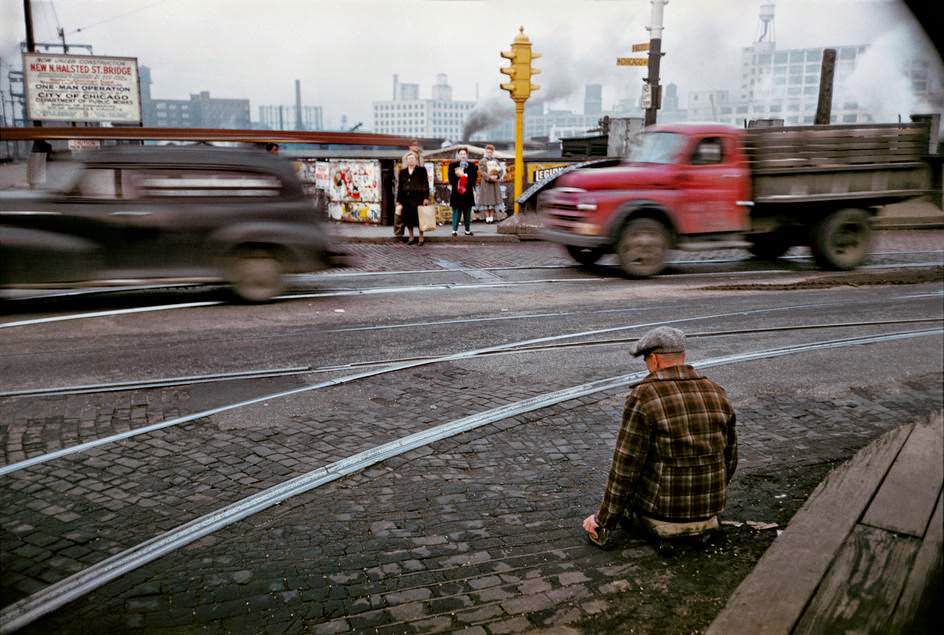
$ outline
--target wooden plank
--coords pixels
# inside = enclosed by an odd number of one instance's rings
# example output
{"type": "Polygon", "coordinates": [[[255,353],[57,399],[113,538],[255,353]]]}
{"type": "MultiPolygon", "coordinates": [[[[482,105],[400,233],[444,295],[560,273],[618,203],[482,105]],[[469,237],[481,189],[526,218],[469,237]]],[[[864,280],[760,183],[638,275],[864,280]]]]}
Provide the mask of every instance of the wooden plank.
{"type": "Polygon", "coordinates": [[[900,593],[905,585],[910,568],[921,543],[919,539],[899,535],[880,529],[858,525],[844,544],[793,632],[794,635],[808,635],[824,633],[879,633],[894,611],[900,593]]]}
{"type": "Polygon", "coordinates": [[[861,522],[870,526],[923,538],[944,480],[944,430],[941,414],[935,414],[928,423],[916,424],[912,433],[878,491],[861,522]]]}
{"type": "Polygon", "coordinates": [[[941,577],[942,565],[942,551],[944,544],[942,533],[944,526],[944,517],[942,513],[944,499],[939,495],[936,507],[923,542],[915,558],[914,564],[891,620],[885,632],[895,633],[916,632],[912,623],[917,613],[924,608],[931,609],[922,605],[930,602],[938,603],[939,597],[926,597],[934,592],[934,587],[930,584],[933,576],[941,577]]]}
{"type": "Polygon", "coordinates": [[[716,635],[759,634],[786,634],[790,632],[836,554],[860,517],[910,433],[913,426],[906,425],[889,432],[859,452],[851,459],[830,473],[791,520],[787,528],[762,557],[749,576],[741,583],[706,633],[716,635]]]}

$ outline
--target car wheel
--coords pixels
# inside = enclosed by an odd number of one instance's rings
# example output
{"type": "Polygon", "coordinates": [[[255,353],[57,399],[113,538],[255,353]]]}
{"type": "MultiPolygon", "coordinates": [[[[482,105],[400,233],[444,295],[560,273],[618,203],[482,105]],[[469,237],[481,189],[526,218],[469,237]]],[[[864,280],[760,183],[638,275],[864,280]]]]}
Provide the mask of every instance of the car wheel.
{"type": "Polygon", "coordinates": [[[284,265],[273,251],[262,249],[243,249],[236,253],[230,260],[227,275],[227,279],[236,295],[243,301],[254,303],[266,302],[282,293],[285,284],[283,277],[284,265]]]}
{"type": "Polygon", "coordinates": [[[670,248],[670,241],[668,232],[663,224],[653,219],[647,218],[641,218],[629,222],[624,228],[619,241],[617,253],[620,265],[624,273],[631,277],[647,277],[655,275],[664,268],[667,254],[670,248]]]}

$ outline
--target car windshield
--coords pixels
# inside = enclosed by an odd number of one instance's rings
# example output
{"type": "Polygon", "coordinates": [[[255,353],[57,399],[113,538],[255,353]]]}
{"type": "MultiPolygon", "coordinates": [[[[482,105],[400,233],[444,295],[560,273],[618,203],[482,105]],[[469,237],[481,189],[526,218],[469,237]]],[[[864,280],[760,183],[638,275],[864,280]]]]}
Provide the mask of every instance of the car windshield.
{"type": "Polygon", "coordinates": [[[654,132],[643,134],[639,143],[630,150],[628,161],[644,163],[672,163],[682,148],[686,138],[681,134],[666,132],[654,132]]]}

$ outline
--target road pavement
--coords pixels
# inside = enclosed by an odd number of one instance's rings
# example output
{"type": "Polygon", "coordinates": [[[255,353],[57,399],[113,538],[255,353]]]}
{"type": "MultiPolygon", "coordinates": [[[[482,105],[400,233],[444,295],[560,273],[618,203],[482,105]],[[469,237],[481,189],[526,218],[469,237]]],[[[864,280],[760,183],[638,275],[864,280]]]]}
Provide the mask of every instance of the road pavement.
{"type": "MultiPolygon", "coordinates": [[[[432,427],[578,385],[643,369],[629,354],[626,340],[668,320],[688,332],[691,360],[855,337],[934,330],[910,339],[853,345],[720,366],[704,371],[728,389],[737,412],[742,460],[725,518],[785,523],[826,470],[890,428],[942,408],[941,269],[930,268],[931,280],[915,285],[911,269],[882,270],[885,284],[843,284],[841,275],[825,289],[725,290],[710,287],[730,279],[755,285],[822,277],[802,259],[771,264],[698,262],[677,266],[677,275],[646,281],[626,281],[605,267],[571,268],[550,245],[362,246],[358,268],[300,281],[295,298],[260,306],[221,304],[33,323],[133,305],[174,304],[216,297],[211,290],[172,290],[22,304],[0,322],[23,322],[2,331],[0,363],[4,391],[273,368],[309,367],[309,374],[63,396],[0,397],[0,438],[4,465],[122,432],[258,397],[268,399],[0,475],[2,603],[6,608],[147,539],[316,469],[432,427]],[[450,355],[518,342],[564,336],[537,349],[440,361],[317,389],[312,386],[396,361],[450,355]],[[500,269],[523,266],[567,269],[500,269]]],[[[643,615],[640,632],[705,628],[775,534],[743,527],[731,530],[722,548],[666,561],[641,542],[606,554],[582,543],[578,525],[602,494],[626,388],[619,387],[504,418],[419,448],[296,496],[129,572],[34,621],[24,632],[80,632],[88,623],[104,630],[259,632],[509,632],[567,624],[590,631],[610,629],[605,615],[643,615]],[[717,587],[692,585],[705,572],[717,578],[717,587]]],[[[882,250],[930,253],[876,256],[876,263],[940,262],[939,232],[899,232],[882,250]]]]}

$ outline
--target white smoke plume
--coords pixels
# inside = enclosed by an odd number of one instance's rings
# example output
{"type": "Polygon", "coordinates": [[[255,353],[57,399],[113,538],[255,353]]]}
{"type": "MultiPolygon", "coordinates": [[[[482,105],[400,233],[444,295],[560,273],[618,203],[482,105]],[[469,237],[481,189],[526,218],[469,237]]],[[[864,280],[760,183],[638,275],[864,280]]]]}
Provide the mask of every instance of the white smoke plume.
{"type": "MultiPolygon", "coordinates": [[[[913,93],[909,70],[912,60],[909,53],[915,50],[915,43],[926,38],[923,32],[914,24],[902,24],[881,35],[857,58],[855,70],[839,88],[849,98],[858,102],[860,107],[871,114],[875,121],[882,122],[910,121],[910,114],[931,112],[932,105],[913,93]]],[[[929,60],[928,77],[932,91],[939,91],[944,79],[944,66],[939,58],[929,60]]],[[[933,47],[928,43],[924,49],[933,51],[933,47]]]]}

